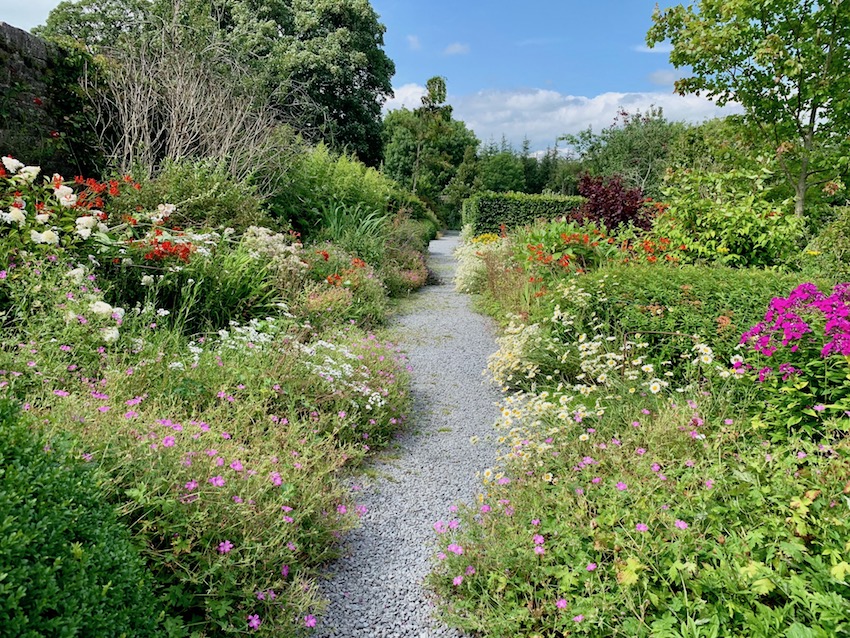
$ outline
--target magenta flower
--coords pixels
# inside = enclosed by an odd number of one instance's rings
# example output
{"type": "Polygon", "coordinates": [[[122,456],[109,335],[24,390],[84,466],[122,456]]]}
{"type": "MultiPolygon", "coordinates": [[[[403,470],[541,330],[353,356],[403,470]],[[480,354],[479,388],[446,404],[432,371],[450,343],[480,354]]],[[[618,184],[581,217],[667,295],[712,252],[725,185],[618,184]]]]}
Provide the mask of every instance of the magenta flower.
{"type": "Polygon", "coordinates": [[[577,623],[579,623],[583,621],[585,619],[583,615],[579,614],[580,615],[574,616],[572,620],[577,623]]]}
{"type": "Polygon", "coordinates": [[[458,586],[463,583],[463,576],[461,575],[457,575],[453,580],[453,585],[458,586]]]}
{"type": "Polygon", "coordinates": [[[564,598],[559,598],[556,602],[556,607],[559,609],[565,609],[567,606],[567,602],[564,598]]]}
{"type": "Polygon", "coordinates": [[[243,467],[242,463],[238,460],[234,460],[230,465],[229,467],[235,471],[242,471],[243,467]]]}
{"type": "Polygon", "coordinates": [[[543,536],[538,534],[535,534],[532,539],[534,543],[538,545],[542,544],[546,541],[545,540],[543,536]]]}
{"type": "Polygon", "coordinates": [[[254,614],[248,616],[248,624],[251,629],[255,631],[259,628],[262,622],[258,615],[254,614]]]}
{"type": "Polygon", "coordinates": [[[317,622],[316,618],[312,614],[308,614],[304,619],[305,625],[306,627],[311,628],[315,627],[317,622]]]}
{"type": "Polygon", "coordinates": [[[221,476],[214,476],[207,481],[217,487],[223,487],[226,483],[225,479],[221,476]]]}
{"type": "Polygon", "coordinates": [[[538,555],[542,555],[545,554],[545,550],[546,551],[544,547],[540,545],[536,545],[534,548],[534,552],[538,555]]]}
{"type": "Polygon", "coordinates": [[[184,485],[184,487],[187,491],[191,491],[197,488],[198,484],[196,480],[191,480],[184,485]]]}
{"type": "Polygon", "coordinates": [[[469,576],[474,575],[476,572],[475,568],[471,565],[470,565],[465,569],[465,574],[469,576]]]}
{"type": "Polygon", "coordinates": [[[619,482],[616,484],[616,488],[620,491],[626,491],[628,488],[627,484],[623,482],[619,482]]]}
{"type": "Polygon", "coordinates": [[[594,562],[592,562],[587,564],[586,569],[588,572],[592,572],[596,570],[598,565],[594,562]]]}
{"type": "Polygon", "coordinates": [[[234,546],[232,542],[228,540],[225,540],[218,545],[218,551],[222,554],[228,553],[232,550],[234,546]]]}
{"type": "Polygon", "coordinates": [[[637,532],[644,532],[648,531],[648,527],[646,524],[642,523],[638,523],[635,527],[637,532]]]}
{"type": "Polygon", "coordinates": [[[689,527],[688,523],[685,522],[677,519],[674,524],[676,528],[683,530],[687,529],[689,527]]]}
{"type": "Polygon", "coordinates": [[[163,438],[162,443],[163,447],[173,447],[175,444],[175,437],[171,436],[167,436],[163,438]]]}

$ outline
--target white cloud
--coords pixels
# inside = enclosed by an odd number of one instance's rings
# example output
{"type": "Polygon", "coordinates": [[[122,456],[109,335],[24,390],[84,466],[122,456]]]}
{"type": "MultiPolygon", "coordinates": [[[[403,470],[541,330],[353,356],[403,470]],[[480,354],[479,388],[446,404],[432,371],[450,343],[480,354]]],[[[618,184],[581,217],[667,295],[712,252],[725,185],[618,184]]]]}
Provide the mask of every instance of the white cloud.
{"type": "Polygon", "coordinates": [[[552,90],[527,89],[512,91],[485,91],[463,96],[449,96],[448,102],[454,107],[453,116],[465,122],[482,141],[499,140],[503,135],[517,149],[521,147],[524,138],[529,138],[531,150],[537,151],[553,145],[559,136],[570,133],[574,134],[589,127],[597,131],[611,124],[621,107],[630,112],[648,110],[651,105],[662,107],[666,119],[699,122],[712,117],[741,112],[736,104],[721,109],[705,98],[694,96],[680,96],[666,92],[626,93],[607,93],[592,97],[566,95],[552,90]]]}
{"type": "Polygon", "coordinates": [[[421,43],[419,37],[416,35],[407,35],[406,37],[410,50],[416,51],[421,49],[421,43]]]}
{"type": "Polygon", "coordinates": [[[660,43],[651,48],[644,44],[634,46],[632,50],[642,53],[667,54],[671,53],[673,50],[672,44],[666,43],[660,43]]]}
{"type": "Polygon", "coordinates": [[[387,100],[383,106],[383,111],[386,112],[404,107],[411,109],[421,106],[421,99],[427,92],[426,87],[414,83],[410,83],[394,88],[394,97],[387,100]]]}
{"type": "Polygon", "coordinates": [[[456,42],[449,45],[444,49],[443,53],[446,55],[456,55],[467,54],[470,50],[470,45],[458,42],[456,42]]]}

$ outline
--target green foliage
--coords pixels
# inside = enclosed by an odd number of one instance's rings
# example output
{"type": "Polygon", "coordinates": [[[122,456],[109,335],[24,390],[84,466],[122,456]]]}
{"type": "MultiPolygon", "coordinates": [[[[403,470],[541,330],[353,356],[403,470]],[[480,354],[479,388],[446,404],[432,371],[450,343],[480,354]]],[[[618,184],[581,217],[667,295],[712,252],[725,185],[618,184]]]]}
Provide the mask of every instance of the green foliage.
{"type": "Polygon", "coordinates": [[[429,94],[423,97],[423,105],[413,111],[403,108],[389,112],[384,119],[384,135],[385,149],[383,170],[391,177],[420,197],[436,211],[444,222],[455,219],[457,197],[446,197],[452,193],[445,191],[466,159],[469,163],[468,149],[478,148],[478,140],[462,121],[452,119],[452,107],[445,104],[445,80],[437,77],[429,80],[429,94]]]}
{"type": "Polygon", "coordinates": [[[777,154],[785,176],[795,192],[795,213],[800,217],[804,214],[806,198],[816,175],[818,181],[835,177],[836,169],[832,147],[842,143],[850,131],[847,115],[850,79],[844,71],[850,63],[850,6],[843,2],[778,0],[767,5],[757,0],[700,0],[687,6],[679,5],[663,9],[656,7],[646,41],[650,47],[665,41],[672,43],[670,60],[675,66],[689,68],[689,76],[675,82],[679,94],[705,94],[721,105],[733,100],[745,107],[747,117],[758,129],[761,139],[767,141],[777,154]]]}
{"type": "Polygon", "coordinates": [[[667,208],[656,217],[653,228],[656,236],[668,238],[674,245],[686,245],[683,259],[735,266],[773,266],[794,264],[805,222],[793,213],[788,202],[774,202],[766,197],[766,182],[774,173],[767,167],[755,170],[732,170],[722,173],[693,169],[679,170],[669,175],[663,197],[667,208]]]}
{"type": "Polygon", "coordinates": [[[323,212],[340,206],[391,214],[405,208],[414,219],[427,219],[436,225],[436,218],[420,200],[405,191],[389,177],[349,156],[335,154],[327,147],[321,144],[296,160],[279,193],[270,199],[268,206],[270,214],[278,219],[291,221],[293,226],[308,237],[319,233],[323,212]]]}
{"type": "Polygon", "coordinates": [[[669,122],[664,116],[661,108],[652,106],[643,114],[639,110],[631,114],[621,108],[612,124],[596,135],[590,128],[576,135],[569,135],[562,137],[579,157],[585,170],[596,176],[621,176],[627,186],[640,189],[647,195],[657,199],[660,192],[665,171],[670,164],[671,152],[687,128],[682,122],[669,122]]]}
{"type": "Polygon", "coordinates": [[[212,160],[166,161],[155,177],[142,178],[139,182],[141,189],[130,190],[116,202],[111,211],[119,218],[123,214],[133,216],[140,210],[148,212],[156,211],[159,205],[167,203],[175,206],[176,210],[171,216],[171,221],[183,227],[202,228],[230,227],[241,233],[251,225],[258,225],[268,221],[261,210],[261,202],[248,182],[234,179],[225,166],[212,160]]]}
{"type": "Polygon", "coordinates": [[[477,191],[508,192],[527,192],[526,175],[527,165],[521,156],[517,155],[507,144],[503,138],[501,148],[493,143],[487,144],[479,154],[475,186],[477,191]]]}
{"type": "Polygon", "coordinates": [[[839,207],[834,210],[834,216],[809,243],[801,257],[806,272],[811,272],[816,276],[836,283],[850,281],[850,207],[839,207]]]}
{"type": "Polygon", "coordinates": [[[441,559],[430,582],[450,602],[444,607],[445,617],[460,628],[494,637],[522,635],[623,636],[646,638],[803,635],[821,638],[848,635],[850,611],[846,539],[849,532],[843,491],[850,454],[845,441],[830,440],[832,455],[818,454],[816,445],[803,440],[775,446],[741,436],[740,430],[725,424],[722,404],[705,396],[677,408],[627,397],[618,406],[609,402],[605,419],[585,419],[587,427],[569,427],[542,399],[518,400],[506,406],[514,423],[498,425],[513,442],[522,439],[523,454],[486,479],[486,495],[478,507],[465,510],[455,532],[446,529],[439,541],[441,559]],[[703,439],[695,440],[689,433],[697,430],[703,439]]]}
{"type": "Polygon", "coordinates": [[[114,510],[104,499],[93,467],[71,457],[67,442],[59,439],[47,442],[31,430],[29,420],[21,419],[11,401],[3,398],[0,402],[0,572],[0,624],[8,635],[32,637],[47,636],[164,636],[151,590],[151,583],[138,552],[132,545],[127,529],[119,524],[114,510]]]}
{"type": "Polygon", "coordinates": [[[482,234],[488,232],[498,233],[503,225],[509,230],[543,219],[550,220],[564,216],[572,216],[582,204],[584,198],[573,196],[531,195],[515,193],[484,193],[473,196],[463,203],[463,223],[472,225],[474,234],[482,234]]]}
{"type": "Polygon", "coordinates": [[[389,220],[388,215],[380,210],[368,210],[359,203],[353,206],[347,206],[339,202],[332,202],[322,207],[319,237],[333,242],[354,255],[377,267],[384,263],[385,241],[389,220]]]}

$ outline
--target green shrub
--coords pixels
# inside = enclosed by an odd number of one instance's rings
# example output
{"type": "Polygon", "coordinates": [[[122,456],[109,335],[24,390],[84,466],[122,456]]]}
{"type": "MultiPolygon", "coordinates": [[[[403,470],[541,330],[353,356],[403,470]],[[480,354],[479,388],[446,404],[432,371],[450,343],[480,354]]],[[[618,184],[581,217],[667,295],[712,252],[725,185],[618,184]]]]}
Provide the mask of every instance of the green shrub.
{"type": "Polygon", "coordinates": [[[508,230],[530,224],[540,219],[550,220],[560,217],[573,215],[583,202],[583,198],[574,196],[532,195],[517,193],[482,193],[465,200],[463,204],[462,221],[464,225],[471,224],[475,235],[490,232],[499,233],[503,224],[508,230]]]}
{"type": "Polygon", "coordinates": [[[802,257],[805,270],[834,283],[838,283],[850,281],[850,207],[840,207],[835,209],[833,220],[823,227],[806,248],[802,257]]]}
{"type": "Polygon", "coordinates": [[[116,221],[122,221],[122,215],[135,216],[136,211],[155,212],[160,204],[171,204],[176,207],[170,218],[170,222],[183,227],[204,228],[229,227],[242,231],[249,226],[269,223],[261,209],[261,203],[248,183],[235,181],[224,166],[208,160],[167,161],[155,177],[139,180],[140,188],[129,190],[115,201],[110,210],[116,221]]]}
{"type": "Polygon", "coordinates": [[[670,174],[662,196],[667,208],[657,216],[653,228],[655,236],[667,238],[674,245],[685,245],[688,249],[682,252],[682,259],[693,262],[700,261],[738,267],[766,267],[778,265],[796,266],[796,259],[805,223],[804,219],[795,215],[789,202],[774,202],[766,196],[766,182],[773,174],[766,168],[759,172],[736,170],[719,173],[701,170],[682,170],[670,174]]]}
{"type": "Polygon", "coordinates": [[[131,544],[128,531],[117,523],[116,515],[99,490],[92,467],[70,459],[63,443],[57,440],[47,445],[19,419],[16,408],[9,400],[0,400],[0,576],[0,624],[5,635],[26,637],[51,636],[159,636],[158,617],[149,581],[138,553],[131,544]]]}

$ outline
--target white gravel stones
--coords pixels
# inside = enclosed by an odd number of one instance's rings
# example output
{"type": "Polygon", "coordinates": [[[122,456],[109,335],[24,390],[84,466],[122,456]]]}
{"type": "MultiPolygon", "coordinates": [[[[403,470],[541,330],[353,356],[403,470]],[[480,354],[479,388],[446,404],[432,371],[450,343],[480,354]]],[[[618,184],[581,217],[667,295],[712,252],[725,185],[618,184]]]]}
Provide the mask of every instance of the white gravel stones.
{"type": "Polygon", "coordinates": [[[494,464],[495,449],[487,437],[498,414],[495,404],[501,396],[482,376],[489,355],[495,348],[491,322],[469,309],[469,298],[456,293],[452,284],[455,262],[452,253],[459,238],[453,233],[430,244],[430,266],[440,277],[443,284],[424,288],[416,297],[409,312],[397,318],[398,341],[408,353],[413,370],[413,408],[406,431],[398,436],[399,450],[372,464],[368,476],[358,480],[357,502],[368,507],[360,528],[347,536],[347,556],[329,566],[328,579],[322,583],[322,593],[330,601],[327,613],[320,619],[315,635],[325,638],[432,638],[462,635],[438,623],[433,617],[433,601],[421,583],[431,567],[435,537],[433,523],[452,518],[449,506],[460,501],[470,502],[481,489],[475,473],[494,464]],[[474,435],[482,438],[476,445],[469,441],[474,435]]]}

